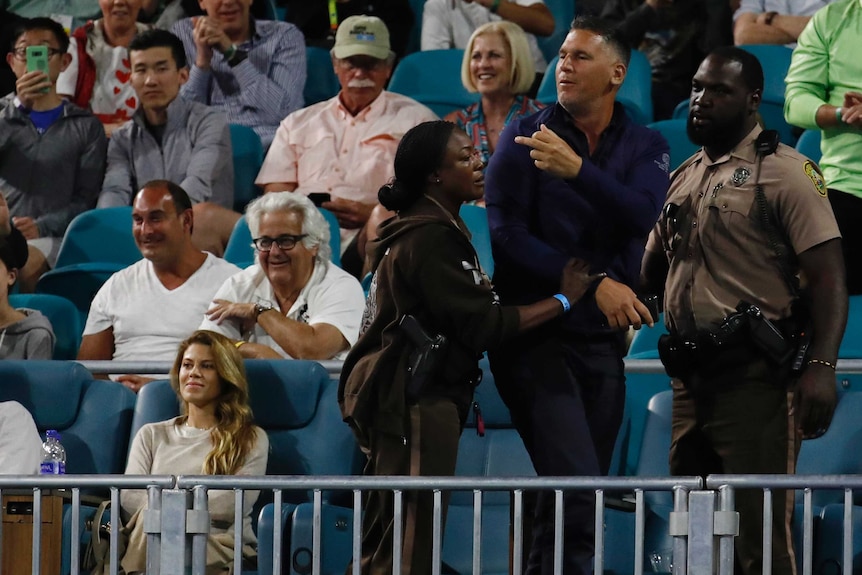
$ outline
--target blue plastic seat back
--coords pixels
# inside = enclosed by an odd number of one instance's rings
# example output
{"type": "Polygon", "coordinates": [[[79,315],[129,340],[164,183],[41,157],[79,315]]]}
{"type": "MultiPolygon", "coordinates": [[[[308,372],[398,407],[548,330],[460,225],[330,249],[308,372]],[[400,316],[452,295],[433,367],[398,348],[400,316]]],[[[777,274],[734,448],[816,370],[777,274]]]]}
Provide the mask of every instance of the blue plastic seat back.
{"type": "Polygon", "coordinates": [[[260,138],[252,128],[237,124],[230,124],[230,129],[234,174],[234,210],[241,213],[249,202],[261,193],[254,182],[262,164],[264,156],[264,150],[260,138]]]}
{"type": "Polygon", "coordinates": [[[421,32],[424,10],[425,0],[409,0],[409,4],[413,15],[413,24],[405,50],[405,54],[416,52],[421,50],[421,32]]]}
{"type": "Polygon", "coordinates": [[[556,77],[556,68],[559,58],[556,54],[549,62],[539,86],[536,99],[543,103],[550,105],[556,102],[557,98],[556,77]]]}
{"type": "Polygon", "coordinates": [[[79,311],[73,303],[64,297],[48,294],[14,294],[9,296],[9,303],[14,308],[26,308],[38,310],[50,321],[55,337],[55,344],[53,352],[53,360],[69,360],[76,359],[83,328],[79,311]]]}
{"type": "Polygon", "coordinates": [[[72,220],[61,243],[55,269],[76,264],[95,262],[114,263],[128,265],[141,259],[141,254],[136,245],[132,233],[131,206],[99,208],[81,213],[72,220]]]}
{"type": "MultiPolygon", "coordinates": [[[[255,251],[253,247],[251,233],[244,215],[238,219],[232,232],[225,250],[224,259],[240,267],[246,268],[256,262],[255,251]]],[[[330,229],[330,246],[332,254],[332,263],[338,266],[341,265],[340,253],[341,243],[340,229],[338,221],[333,213],[323,208],[318,209],[327,221],[330,229]]]]}
{"type": "Polygon", "coordinates": [[[792,146],[796,143],[800,130],[796,129],[787,123],[784,118],[785,80],[791,61],[792,49],[784,45],[755,44],[753,45],[740,45],[741,48],[755,55],[760,62],[764,73],[764,87],[759,112],[766,128],[777,130],[781,136],[781,141],[786,144],[792,146]]]}
{"type": "MultiPolygon", "coordinates": [[[[301,360],[245,360],[245,366],[249,384],[250,404],[254,414],[255,423],[266,431],[270,440],[270,454],[266,474],[287,475],[326,475],[349,474],[356,468],[356,460],[343,460],[338,454],[353,453],[356,448],[354,439],[347,425],[342,422],[335,395],[337,385],[318,362],[301,360]]],[[[132,436],[145,424],[169,419],[179,414],[179,402],[167,379],[149,383],[140,391],[131,430],[132,436]]],[[[305,500],[305,494],[285,492],[285,498],[305,500]]]]}
{"type": "Polygon", "coordinates": [[[481,206],[464,204],[460,210],[460,216],[466,225],[471,234],[471,242],[476,252],[483,270],[491,278],[494,272],[494,262],[491,251],[491,241],[486,209],[481,206]]]}
{"type": "MultiPolygon", "coordinates": [[[[839,575],[843,572],[843,563],[844,519],[845,509],[843,503],[828,504],[823,510],[815,532],[812,567],[815,574],[822,575],[839,575]]],[[[862,507],[854,505],[851,511],[851,525],[852,529],[851,550],[852,565],[851,573],[857,574],[862,572],[862,507]]]]}
{"type": "Polygon", "coordinates": [[[99,474],[122,473],[125,467],[127,446],[136,395],[123,386],[111,381],[94,379],[88,370],[78,363],[43,360],[8,360],[0,362],[0,400],[16,400],[29,410],[42,436],[47,429],[58,429],[67,455],[66,471],[70,474],[99,474]]]}
{"type": "Polygon", "coordinates": [[[761,64],[764,74],[764,86],[762,96],[762,101],[783,104],[785,97],[785,78],[789,69],[793,50],[785,45],[777,44],[754,44],[750,45],[740,45],[741,48],[755,55],[761,64]]]}
{"type": "Polygon", "coordinates": [[[37,284],[36,293],[51,294],[66,298],[75,306],[79,313],[81,332],[86,324],[87,317],[92,300],[104,283],[115,273],[125,268],[129,264],[95,262],[91,263],[76,264],[51,270],[42,275],[37,284]]]}
{"type": "MultiPolygon", "coordinates": [[[[862,411],[862,391],[849,391],[841,394],[829,429],[822,437],[803,441],[796,467],[797,474],[824,474],[833,475],[862,473],[862,460],[859,456],[862,451],[862,419],[859,415],[862,411]]],[[[812,500],[814,506],[823,506],[830,503],[843,501],[843,492],[839,490],[814,490],[812,500]]],[[[802,504],[802,492],[797,490],[796,503],[802,504]]],[[[856,494],[857,503],[862,502],[862,494],[856,494]]]]}
{"type": "Polygon", "coordinates": [[[447,50],[433,50],[410,53],[397,63],[387,90],[411,97],[430,108],[441,118],[453,110],[458,110],[478,101],[478,95],[468,92],[461,82],[461,66],[464,52],[461,48],[447,50]]]}
{"type": "MultiPolygon", "coordinates": [[[[630,62],[626,77],[617,94],[616,100],[624,106],[633,122],[643,125],[647,125],[653,121],[651,66],[644,53],[638,50],[632,50],[630,62]]],[[[546,104],[550,105],[557,101],[556,78],[556,67],[559,57],[555,56],[549,63],[538,90],[537,99],[546,104]]]]}
{"type": "Polygon", "coordinates": [[[644,326],[640,329],[635,331],[630,345],[626,357],[636,359],[656,359],[659,357],[657,347],[658,341],[661,336],[668,333],[665,327],[663,313],[660,313],[653,327],[644,326]]]}
{"type": "Polygon", "coordinates": [[[571,23],[575,15],[575,6],[576,2],[572,0],[547,0],[544,2],[554,17],[555,24],[553,33],[549,36],[545,37],[536,37],[539,46],[546,60],[551,61],[558,53],[560,47],[569,31],[571,23]]]}
{"type": "MultiPolygon", "coordinates": [[[[460,440],[455,475],[462,476],[501,477],[535,476],[535,470],[521,438],[511,421],[510,412],[499,395],[487,359],[483,358],[480,363],[484,376],[474,395],[474,400],[480,407],[485,426],[484,438],[477,435],[475,413],[471,412],[460,440]]],[[[483,495],[482,518],[482,573],[508,573],[509,564],[510,496],[508,492],[487,491],[483,495]]],[[[473,534],[473,493],[452,491],[443,541],[442,561],[457,572],[468,573],[472,570],[473,534]]]]}
{"type": "MultiPolygon", "coordinates": [[[[626,405],[629,416],[626,443],[626,448],[622,454],[623,459],[620,463],[623,468],[621,473],[625,475],[636,475],[645,426],[648,418],[650,401],[658,393],[669,389],[670,378],[664,374],[654,374],[627,372],[626,379],[626,405]]],[[[645,326],[635,332],[626,359],[659,359],[657,346],[659,338],[667,332],[664,323],[663,314],[660,314],[652,329],[645,326]]]]}
{"type": "Polygon", "coordinates": [[[654,122],[648,125],[649,128],[657,130],[664,136],[668,143],[670,148],[670,169],[674,170],[687,159],[701,148],[692,142],[687,135],[686,128],[687,121],[684,119],[670,119],[654,122]]]}
{"type": "Polygon", "coordinates": [[[851,295],[849,298],[848,318],[843,338],[839,350],[838,358],[862,358],[862,295],[851,295]]]}
{"type": "Polygon", "coordinates": [[[303,94],[306,106],[327,100],[337,95],[340,90],[340,85],[333,68],[330,52],[321,47],[306,47],[306,56],[307,76],[303,94]]]}
{"type": "Polygon", "coordinates": [[[819,130],[804,130],[795,144],[796,150],[818,164],[822,156],[821,146],[822,132],[819,130]]]}

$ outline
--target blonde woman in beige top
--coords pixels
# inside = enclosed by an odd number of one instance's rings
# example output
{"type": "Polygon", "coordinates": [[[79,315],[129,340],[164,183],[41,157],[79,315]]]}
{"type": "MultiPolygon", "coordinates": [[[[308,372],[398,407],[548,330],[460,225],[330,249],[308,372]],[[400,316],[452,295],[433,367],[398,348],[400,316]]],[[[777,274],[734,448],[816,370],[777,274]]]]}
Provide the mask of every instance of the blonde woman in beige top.
{"type": "MultiPolygon", "coordinates": [[[[133,442],[125,474],[163,474],[265,475],[269,442],[264,431],[252,423],[252,413],[248,403],[248,387],[241,357],[229,339],[212,331],[200,330],[181,343],[171,373],[171,384],[181,402],[182,415],[174,419],[142,426],[133,442]]],[[[234,495],[232,491],[212,490],[208,493],[211,525],[207,548],[207,575],[230,573],[233,562],[234,519],[234,495]]],[[[123,491],[122,496],[123,511],[131,516],[126,525],[130,541],[120,565],[126,573],[144,572],[146,568],[146,541],[141,513],[146,506],[146,491],[123,491]]],[[[256,556],[256,539],[251,528],[251,510],[258,496],[258,491],[246,491],[243,508],[243,557],[256,556]]]]}

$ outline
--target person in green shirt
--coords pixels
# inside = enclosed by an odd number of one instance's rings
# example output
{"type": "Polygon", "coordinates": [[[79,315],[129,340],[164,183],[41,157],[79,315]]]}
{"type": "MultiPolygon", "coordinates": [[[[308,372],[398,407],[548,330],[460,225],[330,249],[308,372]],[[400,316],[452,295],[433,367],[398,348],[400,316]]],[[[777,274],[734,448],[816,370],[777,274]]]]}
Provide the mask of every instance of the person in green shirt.
{"type": "Polygon", "coordinates": [[[862,293],[862,225],[862,165],[858,160],[862,153],[862,69],[859,62],[858,47],[862,41],[862,0],[838,0],[816,12],[799,37],[786,78],[785,117],[788,123],[807,129],[822,130],[822,157],[820,164],[828,189],[829,196],[842,236],[849,295],[862,293]]]}

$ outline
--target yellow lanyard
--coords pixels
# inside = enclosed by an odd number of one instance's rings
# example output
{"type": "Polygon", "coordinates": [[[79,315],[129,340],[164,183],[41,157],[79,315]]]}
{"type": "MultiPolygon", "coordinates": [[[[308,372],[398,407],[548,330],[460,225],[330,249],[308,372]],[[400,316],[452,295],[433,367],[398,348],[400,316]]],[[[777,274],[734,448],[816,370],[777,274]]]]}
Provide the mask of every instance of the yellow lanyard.
{"type": "Polygon", "coordinates": [[[338,17],[336,4],[336,0],[328,0],[328,8],[330,24],[331,30],[334,35],[337,30],[338,26],[338,17]]]}

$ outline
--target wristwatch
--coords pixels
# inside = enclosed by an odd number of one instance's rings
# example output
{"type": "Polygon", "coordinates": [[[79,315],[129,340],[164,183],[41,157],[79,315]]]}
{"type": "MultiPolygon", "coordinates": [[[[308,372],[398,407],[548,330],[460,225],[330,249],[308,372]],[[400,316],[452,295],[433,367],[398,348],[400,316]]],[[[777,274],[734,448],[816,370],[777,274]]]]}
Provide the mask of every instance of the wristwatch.
{"type": "Polygon", "coordinates": [[[267,311],[273,310],[274,308],[273,306],[267,303],[256,303],[255,306],[255,320],[257,320],[261,314],[267,311]]]}

